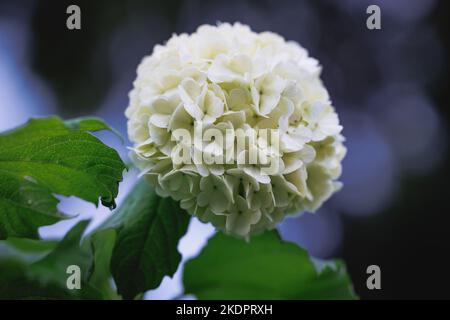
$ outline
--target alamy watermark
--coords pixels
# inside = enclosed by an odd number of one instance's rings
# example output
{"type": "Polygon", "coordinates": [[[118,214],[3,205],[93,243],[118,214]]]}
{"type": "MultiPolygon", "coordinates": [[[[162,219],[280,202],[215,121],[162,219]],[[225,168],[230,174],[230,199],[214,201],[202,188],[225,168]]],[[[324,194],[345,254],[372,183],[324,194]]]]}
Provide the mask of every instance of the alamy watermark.
{"type": "Polygon", "coordinates": [[[66,23],[66,27],[70,30],[80,30],[81,28],[81,10],[79,6],[77,5],[71,5],[67,7],[66,12],[67,14],[71,14],[67,17],[66,23]]]}
{"type": "Polygon", "coordinates": [[[69,290],[80,290],[81,288],[81,268],[77,265],[71,265],[67,267],[66,272],[66,273],[70,275],[68,276],[66,281],[66,285],[69,290]]]}
{"type": "Polygon", "coordinates": [[[366,10],[366,13],[371,15],[367,18],[366,23],[367,29],[372,30],[380,30],[381,28],[381,10],[379,6],[377,5],[369,5],[366,10]]]}
{"type": "Polygon", "coordinates": [[[379,266],[377,265],[371,265],[367,267],[366,272],[369,276],[366,281],[366,285],[369,290],[380,290],[381,288],[381,270],[379,266]]]}

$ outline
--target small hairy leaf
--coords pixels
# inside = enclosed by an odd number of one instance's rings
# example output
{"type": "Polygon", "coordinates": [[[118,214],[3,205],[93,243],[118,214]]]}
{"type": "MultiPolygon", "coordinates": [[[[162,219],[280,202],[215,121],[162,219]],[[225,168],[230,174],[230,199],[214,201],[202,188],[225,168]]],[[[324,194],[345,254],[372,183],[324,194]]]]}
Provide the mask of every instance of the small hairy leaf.
{"type": "Polygon", "coordinates": [[[119,292],[125,299],[132,299],[138,294],[157,287],[161,282],[164,276],[173,276],[182,257],[177,250],[179,239],[186,233],[190,216],[179,207],[178,203],[169,198],[160,198],[145,181],[141,180],[136,185],[119,208],[100,229],[114,229],[117,233],[116,241],[112,255],[111,270],[119,292]]]}
{"type": "Polygon", "coordinates": [[[282,241],[276,231],[271,231],[258,236],[252,237],[249,244],[242,240],[233,238],[222,233],[217,234],[210,239],[200,255],[185,264],[183,279],[186,294],[194,294],[200,299],[352,299],[356,298],[352,288],[351,281],[345,270],[344,264],[339,261],[328,263],[320,270],[315,265],[305,250],[292,243],[282,241]]]}
{"type": "Polygon", "coordinates": [[[55,223],[65,217],[57,208],[58,201],[54,195],[75,196],[98,205],[99,197],[105,206],[111,207],[115,206],[114,200],[118,191],[118,184],[122,179],[122,173],[125,167],[117,152],[104,144],[90,133],[99,130],[112,130],[102,121],[95,118],[86,118],[71,120],[65,122],[55,116],[41,119],[31,119],[24,126],[0,134],[0,240],[9,237],[20,237],[37,238],[37,227],[55,223]]]}

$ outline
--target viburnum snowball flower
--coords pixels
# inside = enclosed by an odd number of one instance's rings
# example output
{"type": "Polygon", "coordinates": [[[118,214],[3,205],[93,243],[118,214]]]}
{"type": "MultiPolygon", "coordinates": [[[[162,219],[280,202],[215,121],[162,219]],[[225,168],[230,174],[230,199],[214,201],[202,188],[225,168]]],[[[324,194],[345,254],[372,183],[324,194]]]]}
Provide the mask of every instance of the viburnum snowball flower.
{"type": "Polygon", "coordinates": [[[247,26],[238,23],[232,24],[225,23],[217,26],[202,25],[192,34],[175,35],[164,45],[155,45],[152,55],[144,58],[138,68],[126,113],[130,140],[133,141],[132,156],[143,174],[162,198],[169,196],[180,203],[181,207],[204,222],[210,222],[217,228],[235,236],[244,237],[275,227],[286,215],[304,211],[313,212],[342,185],[335,180],[341,175],[341,161],[346,153],[338,117],[330,101],[329,96],[319,77],[321,69],[317,60],[309,57],[307,51],[295,42],[287,42],[279,35],[269,32],[255,33],[247,26]],[[268,137],[267,130],[275,133],[268,137]]]}

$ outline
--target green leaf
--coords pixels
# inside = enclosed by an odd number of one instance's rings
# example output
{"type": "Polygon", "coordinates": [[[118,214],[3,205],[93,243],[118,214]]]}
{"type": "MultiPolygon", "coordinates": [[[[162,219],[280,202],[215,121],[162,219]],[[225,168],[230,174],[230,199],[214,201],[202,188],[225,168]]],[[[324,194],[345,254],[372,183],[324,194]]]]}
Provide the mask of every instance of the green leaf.
{"type": "Polygon", "coordinates": [[[179,239],[186,233],[190,216],[179,207],[178,203],[169,198],[160,198],[145,181],[141,180],[136,185],[119,208],[100,229],[113,229],[117,231],[117,236],[111,263],[111,270],[119,292],[125,299],[133,299],[136,295],[158,287],[164,276],[173,276],[182,257],[177,250],[179,239]]]}
{"type": "Polygon", "coordinates": [[[212,237],[200,255],[185,264],[183,279],[186,294],[194,294],[200,299],[352,299],[356,298],[352,288],[351,281],[345,270],[344,264],[339,261],[327,264],[319,271],[305,250],[292,243],[282,241],[277,232],[271,231],[258,236],[252,237],[249,243],[220,233],[212,237]]]}
{"type": "Polygon", "coordinates": [[[7,259],[15,260],[19,263],[32,263],[37,261],[43,258],[55,248],[57,244],[57,241],[39,241],[30,239],[22,238],[9,238],[6,240],[0,241],[0,260],[4,261],[7,259]]]}
{"type": "Polygon", "coordinates": [[[11,238],[0,242],[0,299],[48,299],[101,298],[101,293],[92,287],[87,281],[93,262],[92,252],[80,246],[80,239],[89,221],[81,221],[71,229],[61,241],[43,241],[28,239],[11,238]],[[67,280],[69,276],[67,269],[71,264],[79,267],[81,271],[81,289],[71,290],[67,288],[67,280]]]}
{"type": "Polygon", "coordinates": [[[87,240],[92,247],[92,251],[94,252],[94,262],[93,271],[88,282],[101,291],[104,299],[117,299],[118,297],[114,289],[112,289],[110,281],[111,277],[110,265],[116,237],[116,230],[112,229],[106,229],[97,232],[90,236],[88,240],[87,240]]]}
{"type": "Polygon", "coordinates": [[[121,134],[115,129],[106,124],[102,119],[95,117],[82,117],[78,118],[64,121],[67,126],[74,130],[94,132],[97,131],[107,130],[112,132],[123,142],[125,142],[121,134]]]}
{"type": "Polygon", "coordinates": [[[105,145],[89,132],[101,130],[111,130],[103,121],[93,118],[76,119],[65,122],[55,116],[41,119],[31,119],[23,126],[4,133],[0,134],[0,240],[9,237],[23,237],[38,238],[37,228],[54,223],[66,217],[57,210],[58,201],[54,195],[75,196],[98,205],[99,197],[105,206],[111,207],[115,206],[114,200],[118,191],[118,184],[122,179],[122,172],[126,167],[115,150],[105,145]]]}
{"type": "Polygon", "coordinates": [[[41,281],[46,282],[56,281],[62,285],[66,284],[67,277],[66,270],[69,265],[78,265],[82,271],[82,279],[86,281],[92,264],[92,256],[91,252],[80,247],[81,237],[89,222],[90,221],[81,221],[73,227],[51,252],[46,256],[44,258],[33,264],[33,274],[38,277],[41,281]],[[47,272],[52,269],[55,272],[47,272]]]}

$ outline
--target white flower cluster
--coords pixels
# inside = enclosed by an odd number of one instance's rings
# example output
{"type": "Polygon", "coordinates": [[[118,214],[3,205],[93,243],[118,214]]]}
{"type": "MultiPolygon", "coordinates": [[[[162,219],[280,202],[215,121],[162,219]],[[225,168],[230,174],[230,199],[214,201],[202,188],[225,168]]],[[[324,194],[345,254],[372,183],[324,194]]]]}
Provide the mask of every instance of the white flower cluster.
{"type": "Polygon", "coordinates": [[[331,104],[328,94],[319,77],[321,69],[317,60],[309,57],[307,51],[296,43],[286,41],[278,35],[270,32],[254,33],[246,25],[225,23],[217,26],[201,25],[194,34],[175,35],[164,45],[156,45],[151,56],[145,57],[138,68],[133,90],[129,94],[130,101],[126,112],[129,137],[134,143],[132,154],[143,173],[153,185],[160,196],[169,196],[180,202],[181,207],[205,222],[210,222],[218,228],[236,236],[244,237],[273,228],[288,214],[303,211],[314,211],[341,186],[336,180],[341,174],[341,162],[346,152],[337,114],[331,104]],[[236,136],[225,142],[210,137],[197,144],[192,140],[187,143],[174,133],[180,128],[193,135],[197,127],[204,129],[215,129],[220,132],[243,130],[254,134],[255,139],[246,139],[246,145],[237,146],[236,136]],[[249,153],[254,151],[267,156],[277,163],[277,170],[269,174],[262,169],[263,165],[245,163],[249,153]],[[176,163],[173,158],[187,146],[192,163],[176,163]],[[231,155],[224,162],[198,161],[198,154],[203,159],[212,156],[223,155],[231,149],[231,155]],[[277,142],[258,134],[261,129],[278,130],[277,142]]]}

